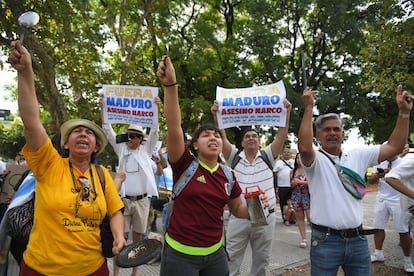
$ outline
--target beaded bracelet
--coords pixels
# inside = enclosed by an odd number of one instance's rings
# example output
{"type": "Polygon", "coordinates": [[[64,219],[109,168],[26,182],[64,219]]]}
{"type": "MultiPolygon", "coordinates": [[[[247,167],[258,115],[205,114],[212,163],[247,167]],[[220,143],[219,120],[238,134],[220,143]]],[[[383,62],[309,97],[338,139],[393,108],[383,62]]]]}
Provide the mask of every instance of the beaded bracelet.
{"type": "Polygon", "coordinates": [[[174,86],[178,84],[176,81],[175,83],[174,83],[167,85],[164,84],[164,87],[170,87],[174,86]]]}

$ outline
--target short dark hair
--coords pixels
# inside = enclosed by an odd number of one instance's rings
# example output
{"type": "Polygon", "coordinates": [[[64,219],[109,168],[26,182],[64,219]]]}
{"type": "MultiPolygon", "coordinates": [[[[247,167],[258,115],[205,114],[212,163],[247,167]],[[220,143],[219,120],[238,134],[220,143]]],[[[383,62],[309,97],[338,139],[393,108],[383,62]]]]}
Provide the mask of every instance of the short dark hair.
{"type": "Polygon", "coordinates": [[[197,152],[194,148],[194,143],[197,142],[198,139],[201,133],[205,131],[214,131],[215,133],[219,133],[220,137],[223,138],[222,135],[222,134],[219,128],[209,124],[205,124],[198,127],[193,134],[190,142],[189,147],[192,153],[196,156],[197,156],[197,152]]]}
{"type": "Polygon", "coordinates": [[[251,132],[251,131],[255,132],[259,137],[259,134],[257,130],[253,128],[246,128],[248,129],[244,129],[244,131],[242,133],[242,138],[244,138],[244,136],[245,136],[247,132],[251,132]]]}

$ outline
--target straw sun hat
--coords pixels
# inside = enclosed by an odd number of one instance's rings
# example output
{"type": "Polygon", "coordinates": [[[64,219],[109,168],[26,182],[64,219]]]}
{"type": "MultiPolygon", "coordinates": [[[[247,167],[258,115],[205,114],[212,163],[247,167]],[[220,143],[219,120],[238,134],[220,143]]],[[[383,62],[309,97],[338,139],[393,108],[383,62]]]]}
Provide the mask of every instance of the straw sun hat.
{"type": "Polygon", "coordinates": [[[95,135],[97,140],[97,144],[99,144],[100,148],[97,154],[100,154],[104,149],[108,142],[107,138],[101,127],[98,126],[98,125],[91,121],[86,119],[73,119],[75,120],[70,120],[61,125],[60,129],[61,133],[61,146],[63,147],[64,145],[67,141],[70,134],[74,128],[81,126],[85,127],[93,131],[95,135]]]}
{"type": "Polygon", "coordinates": [[[138,134],[142,136],[144,136],[144,132],[143,127],[138,125],[130,124],[127,131],[129,132],[133,132],[138,134]]]}

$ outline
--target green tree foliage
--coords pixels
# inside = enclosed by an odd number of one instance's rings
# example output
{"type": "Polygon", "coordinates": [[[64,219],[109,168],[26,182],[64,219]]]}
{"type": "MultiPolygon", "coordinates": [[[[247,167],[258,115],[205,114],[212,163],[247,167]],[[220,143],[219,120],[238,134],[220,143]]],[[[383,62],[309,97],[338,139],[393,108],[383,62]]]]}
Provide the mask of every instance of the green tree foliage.
{"type": "MultiPolygon", "coordinates": [[[[367,46],[361,50],[363,63],[362,61],[361,65],[363,72],[360,79],[361,85],[367,93],[363,96],[369,101],[362,113],[355,113],[354,118],[357,118],[361,123],[361,131],[364,136],[371,136],[375,142],[380,143],[385,141],[389,135],[394,125],[398,110],[395,109],[395,92],[398,84],[402,84],[404,89],[413,92],[414,88],[414,37],[413,33],[414,23],[414,19],[410,13],[413,11],[414,1],[401,1],[401,5],[396,5],[391,0],[388,5],[377,6],[376,18],[377,20],[367,27],[367,46]]],[[[414,129],[414,125],[410,124],[410,132],[412,133],[414,129]]]]}
{"type": "Polygon", "coordinates": [[[0,156],[6,159],[13,159],[17,152],[21,151],[25,143],[25,139],[23,135],[22,136],[23,130],[23,126],[21,122],[16,120],[11,123],[9,127],[5,127],[5,125],[0,120],[0,151],[1,155],[0,156]]]}

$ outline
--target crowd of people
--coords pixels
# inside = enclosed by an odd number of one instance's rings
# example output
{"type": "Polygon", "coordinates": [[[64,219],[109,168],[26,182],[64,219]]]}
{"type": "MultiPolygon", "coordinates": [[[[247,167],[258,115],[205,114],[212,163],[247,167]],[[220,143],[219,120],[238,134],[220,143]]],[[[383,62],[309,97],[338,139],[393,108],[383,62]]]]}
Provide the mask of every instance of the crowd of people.
{"type": "MultiPolygon", "coordinates": [[[[343,121],[337,113],[322,114],[313,120],[316,91],[306,87],[302,96],[304,111],[298,134],[298,148],[295,157],[291,148],[285,146],[289,128],[291,104],[286,98],[282,104],[286,112],[286,125],[280,127],[272,142],[262,149],[259,130],[247,127],[242,134],[240,150],[227,139],[226,130],[218,128],[219,102],[215,101],[210,109],[214,120],[213,124],[199,126],[192,136],[190,143],[186,145],[182,126],[176,75],[173,63],[168,56],[164,56],[158,66],[157,75],[164,88],[164,115],[168,130],[166,139],[168,162],[173,174],[173,202],[166,226],[160,271],[160,275],[239,275],[247,246],[251,247],[251,275],[265,275],[269,265],[276,222],[277,200],[284,225],[298,227],[301,248],[310,248],[311,275],[336,275],[340,266],[347,275],[371,275],[371,262],[384,261],[385,257],[382,247],[385,236],[385,227],[390,215],[400,235],[405,271],[414,272],[410,254],[411,245],[409,223],[414,209],[413,156],[399,157],[407,141],[412,100],[409,94],[399,85],[396,90],[396,103],[399,111],[394,128],[386,143],[347,150],[342,149],[345,133],[343,121]],[[365,193],[360,186],[346,180],[352,174],[364,177],[368,167],[373,167],[380,184],[375,210],[375,231],[364,229],[361,202],[365,193]],[[263,203],[269,212],[265,224],[259,226],[252,224],[245,198],[246,188],[257,184],[263,192],[263,203]],[[375,250],[371,255],[368,245],[368,234],[374,234],[375,250]],[[227,229],[224,225],[223,212],[227,206],[230,212],[227,229]],[[307,224],[311,227],[311,239],[309,244],[306,235],[307,224]],[[346,176],[342,175],[344,170],[352,172],[346,176]],[[320,147],[314,146],[315,138],[320,147]]],[[[159,196],[157,182],[167,165],[163,157],[153,152],[158,138],[158,128],[144,130],[142,126],[132,124],[126,125],[127,141],[118,142],[115,131],[102,115],[102,127],[84,118],[66,121],[60,128],[60,146],[66,153],[62,155],[53,145],[41,123],[30,54],[19,41],[13,41],[8,62],[18,71],[18,107],[23,122],[26,145],[16,156],[15,164],[28,164],[36,181],[36,195],[33,225],[27,247],[23,254],[20,267],[22,275],[109,275],[107,259],[102,255],[99,226],[105,215],[109,215],[114,241],[112,250],[115,255],[113,275],[119,274],[115,256],[127,245],[127,240],[139,241],[146,237],[152,221],[151,202],[159,196]],[[96,158],[104,149],[108,142],[117,154],[119,171],[114,181],[107,169],[103,170],[106,185],[101,186],[96,158]]],[[[154,102],[158,107],[162,101],[157,97],[154,102]]],[[[134,267],[132,273],[138,276],[138,267],[134,267]]],[[[3,243],[0,236],[0,250],[3,243]]]]}

